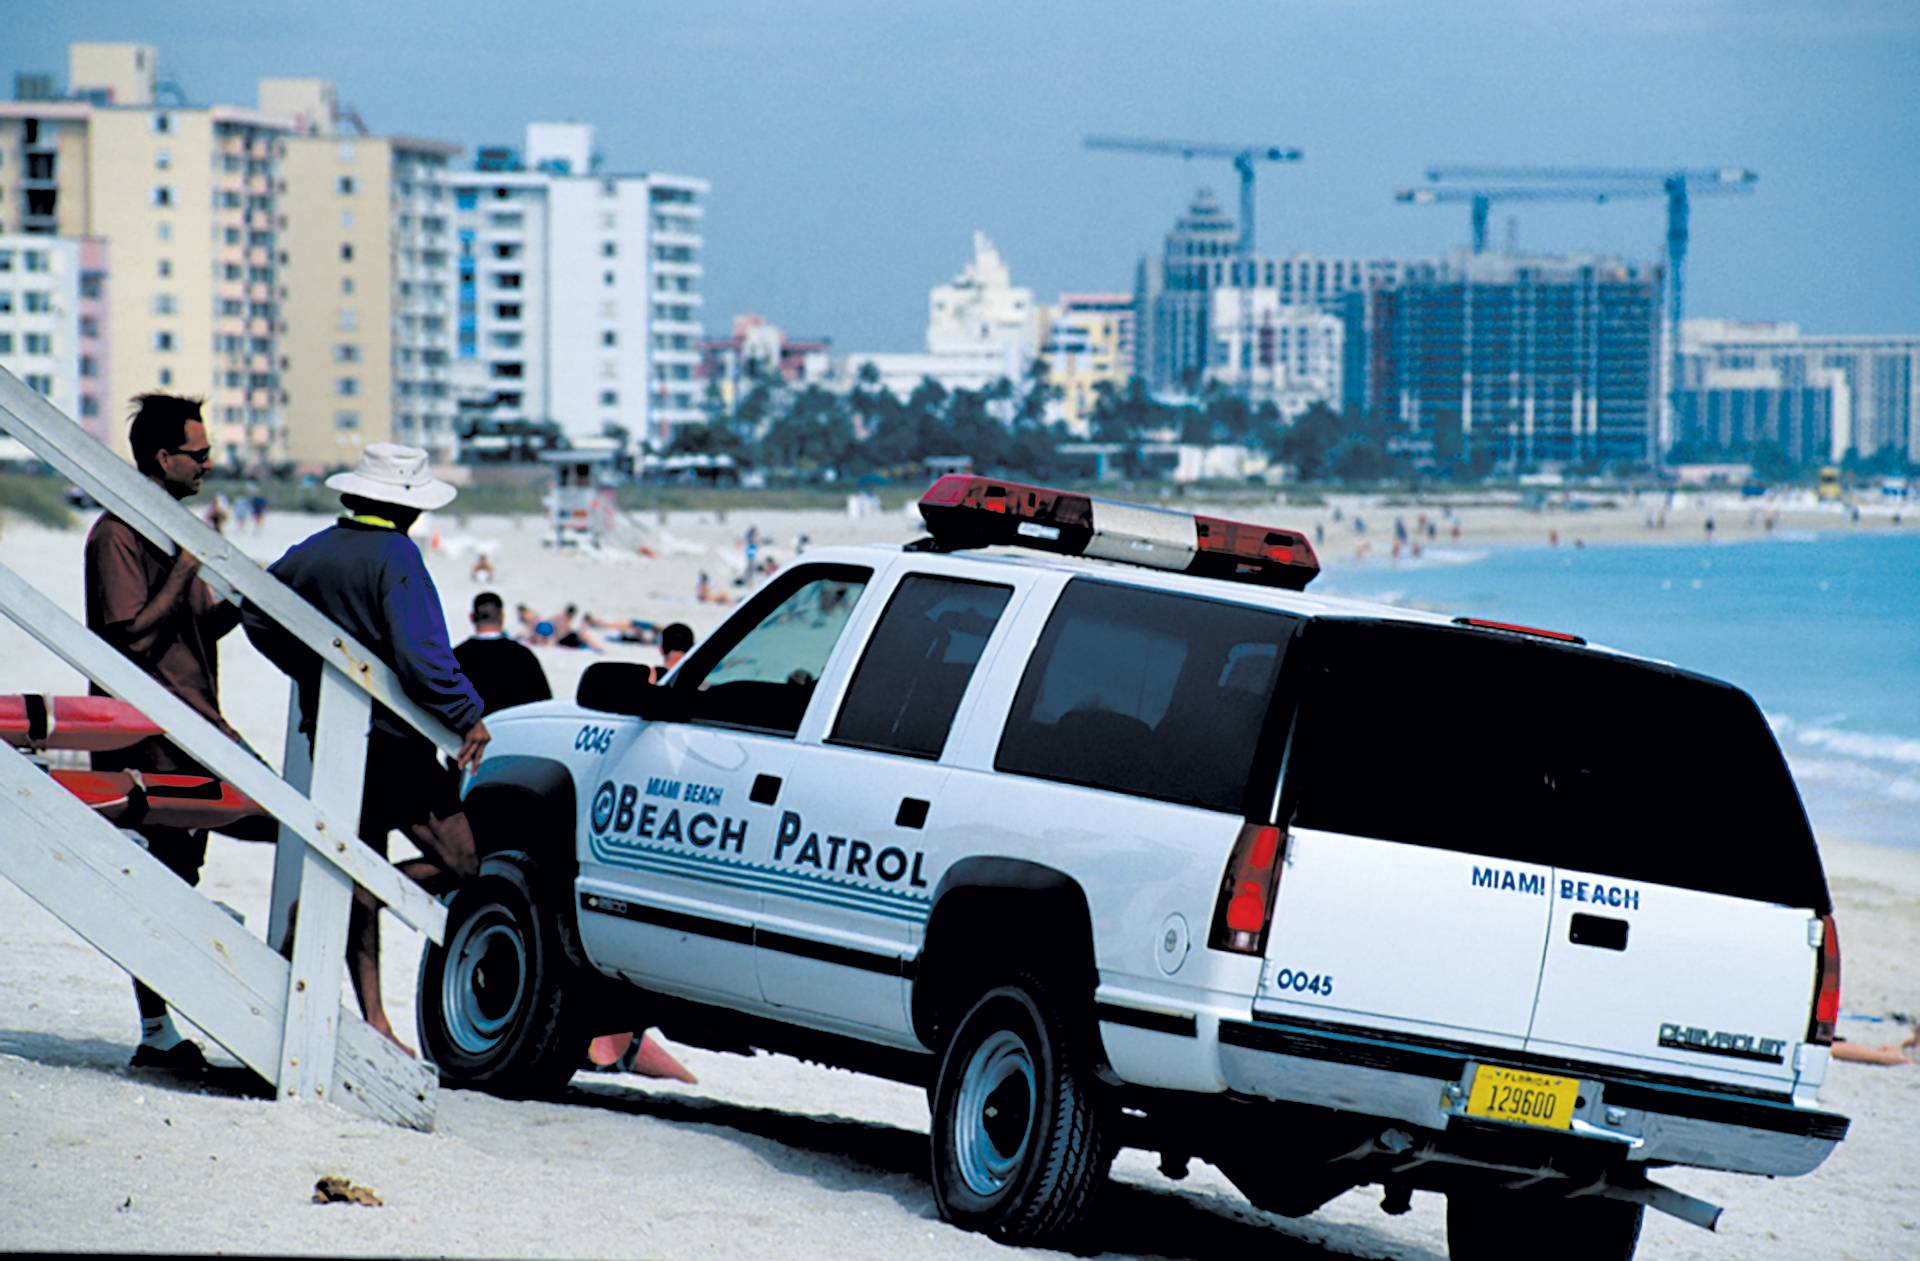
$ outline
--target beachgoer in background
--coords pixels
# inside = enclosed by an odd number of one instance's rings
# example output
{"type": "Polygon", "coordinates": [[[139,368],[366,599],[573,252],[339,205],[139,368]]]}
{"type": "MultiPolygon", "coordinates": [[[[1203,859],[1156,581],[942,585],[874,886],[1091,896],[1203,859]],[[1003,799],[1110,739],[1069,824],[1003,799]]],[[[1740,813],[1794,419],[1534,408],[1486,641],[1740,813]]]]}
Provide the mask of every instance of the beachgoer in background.
{"type": "Polygon", "coordinates": [[[454,656],[482,699],[484,717],[511,706],[551,699],[551,688],[538,659],[527,647],[505,635],[503,601],[491,591],[475,596],[469,616],[475,633],[453,649],[454,656]]]}
{"type": "Polygon", "coordinates": [[[662,681],[667,673],[690,651],[695,641],[694,634],[688,625],[675,622],[662,629],[659,639],[659,645],[663,660],[661,665],[653,667],[652,680],[656,684],[662,681]]]}
{"type": "Polygon", "coordinates": [[[551,640],[557,646],[569,648],[582,648],[600,652],[600,646],[588,632],[583,630],[579,622],[580,614],[577,605],[569,603],[560,614],[554,616],[549,623],[551,640]]]}
{"type": "MultiPolygon", "coordinates": [[[[442,507],[456,495],[455,487],[430,476],[426,451],[394,443],[371,443],[354,470],[330,476],[325,485],[341,492],[342,519],[289,549],[268,571],[354,636],[395,671],[406,694],[463,738],[454,764],[462,771],[478,761],[490,739],[480,696],[452,653],[438,593],[418,547],[406,536],[421,512],[442,507]]],[[[477,848],[452,778],[443,773],[437,748],[383,707],[375,705],[369,734],[359,835],[384,856],[391,830],[404,830],[424,856],[398,864],[400,870],[436,894],[478,871],[477,848]]],[[[377,900],[356,886],[347,940],[348,970],[366,1022],[403,1048],[386,1015],[380,987],[377,900]]],[[[242,610],[249,637],[264,655],[299,682],[310,737],[320,666],[314,654],[249,605],[242,610]]]]}
{"type": "MultiPolygon", "coordinates": [[[[218,598],[197,575],[199,560],[183,549],[170,556],[111,512],[101,514],[87,537],[84,552],[85,621],[87,626],[232,739],[240,736],[222,717],[218,701],[217,641],[239,624],[239,608],[218,598]]],[[[161,394],[138,396],[128,438],[136,469],[176,500],[197,494],[212,456],[199,401],[161,394]]],[[[195,1071],[207,1067],[202,1048],[180,1035],[161,996],[137,981],[132,982],[142,1030],[130,1066],[195,1071]]],[[[205,768],[172,742],[156,735],[124,750],[93,752],[90,763],[95,770],[130,770],[211,777],[205,768]]],[[[197,885],[207,848],[206,830],[148,826],[134,829],[151,855],[190,885],[197,885]]],[[[94,684],[92,694],[107,694],[94,684]]]]}
{"type": "Polygon", "coordinates": [[[256,534],[262,531],[267,504],[264,494],[257,491],[251,496],[250,503],[253,529],[256,534]]]}
{"type": "Polygon", "coordinates": [[[217,532],[224,532],[224,525],[231,515],[225,494],[220,494],[215,497],[214,501],[205,514],[205,520],[217,532]]]}
{"type": "Polygon", "coordinates": [[[470,571],[470,580],[477,583],[483,581],[492,582],[497,579],[497,571],[488,553],[484,549],[476,552],[476,556],[470,571]]]}
{"type": "Polygon", "coordinates": [[[546,641],[541,637],[541,621],[527,604],[517,603],[515,613],[521,629],[520,640],[524,643],[541,643],[546,641]]]}
{"type": "Polygon", "coordinates": [[[617,642],[652,644],[657,641],[659,628],[653,623],[637,618],[601,618],[588,613],[582,613],[583,624],[591,628],[610,632],[610,637],[617,642]]]}

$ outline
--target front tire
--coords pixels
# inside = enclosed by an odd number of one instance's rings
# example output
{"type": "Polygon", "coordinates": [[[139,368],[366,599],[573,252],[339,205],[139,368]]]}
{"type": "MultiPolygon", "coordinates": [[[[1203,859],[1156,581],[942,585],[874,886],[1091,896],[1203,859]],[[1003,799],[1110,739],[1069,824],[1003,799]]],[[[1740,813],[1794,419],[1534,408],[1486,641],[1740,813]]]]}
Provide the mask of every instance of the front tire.
{"type": "Polygon", "coordinates": [[[458,889],[449,908],[445,943],[427,947],[422,959],[417,1007],[420,1044],[446,1084],[516,1097],[552,1095],[565,1085],[584,1058],[587,1039],[581,1015],[587,981],[565,956],[555,909],[536,897],[533,873],[518,860],[489,859],[476,879],[458,889]]]}
{"type": "Polygon", "coordinates": [[[1643,1204],[1597,1197],[1567,1199],[1498,1190],[1450,1193],[1447,1198],[1447,1232],[1449,1261],[1506,1261],[1528,1240],[1554,1240],[1552,1251],[1559,1261],[1630,1261],[1636,1249],[1645,1211],[1643,1204]]]}
{"type": "Polygon", "coordinates": [[[1034,978],[1025,977],[985,993],[964,1017],[948,1042],[934,1087],[932,1119],[932,1183],[940,1214],[951,1223],[1015,1245],[1059,1244],[1079,1232],[1112,1160],[1107,1111],[1093,1072],[1092,1026],[1073,1021],[1034,978]]]}

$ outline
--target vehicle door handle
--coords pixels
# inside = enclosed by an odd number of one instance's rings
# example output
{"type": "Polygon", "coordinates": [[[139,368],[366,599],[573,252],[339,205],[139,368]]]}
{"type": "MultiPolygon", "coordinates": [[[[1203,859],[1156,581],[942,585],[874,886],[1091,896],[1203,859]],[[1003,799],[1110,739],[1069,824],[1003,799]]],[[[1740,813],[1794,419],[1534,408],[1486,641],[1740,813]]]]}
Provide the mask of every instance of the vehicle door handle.
{"type": "Polygon", "coordinates": [[[758,774],[755,779],[750,792],[750,800],[756,804],[771,805],[776,801],[783,782],[781,778],[766,774],[758,774]]]}
{"type": "Polygon", "coordinates": [[[923,827],[929,810],[929,803],[925,800],[908,797],[901,800],[896,816],[895,825],[904,828],[919,829],[923,827]]]}
{"type": "Polygon", "coordinates": [[[1629,922],[1625,920],[1582,913],[1575,913],[1570,918],[1569,939],[1573,944],[1622,951],[1628,947],[1629,922]]]}

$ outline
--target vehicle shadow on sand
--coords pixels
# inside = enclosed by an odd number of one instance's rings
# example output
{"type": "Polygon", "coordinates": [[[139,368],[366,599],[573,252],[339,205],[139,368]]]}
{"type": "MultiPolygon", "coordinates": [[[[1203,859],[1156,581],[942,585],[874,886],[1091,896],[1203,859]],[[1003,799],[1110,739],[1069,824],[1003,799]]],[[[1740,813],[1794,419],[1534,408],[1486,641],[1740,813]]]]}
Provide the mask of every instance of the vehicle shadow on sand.
{"type": "MultiPolygon", "coordinates": [[[[812,1115],[677,1094],[652,1094],[614,1084],[575,1082],[556,1102],[679,1124],[701,1125],[720,1137],[743,1143],[770,1167],[833,1191],[860,1190],[888,1195],[908,1214],[938,1223],[929,1181],[926,1132],[837,1116],[812,1115]]],[[[1114,1181],[1108,1185],[1081,1253],[1173,1258],[1245,1255],[1292,1261],[1358,1256],[1403,1258],[1407,1261],[1441,1261],[1441,1256],[1345,1223],[1327,1230],[1268,1215],[1235,1197],[1114,1181]],[[1338,1234],[1339,1248],[1295,1232],[1338,1234]]]]}

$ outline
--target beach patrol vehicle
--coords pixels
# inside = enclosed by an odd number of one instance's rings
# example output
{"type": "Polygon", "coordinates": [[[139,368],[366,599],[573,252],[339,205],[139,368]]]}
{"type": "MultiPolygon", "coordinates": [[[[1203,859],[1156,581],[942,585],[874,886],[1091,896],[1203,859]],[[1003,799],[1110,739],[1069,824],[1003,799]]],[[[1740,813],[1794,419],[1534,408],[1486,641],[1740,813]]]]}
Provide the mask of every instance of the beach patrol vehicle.
{"type": "Polygon", "coordinates": [[[1838,1011],[1840,951],[1820,859],[1795,787],[1763,715],[1739,688],[1560,633],[1304,594],[1318,562],[1301,534],[974,476],[943,476],[920,501],[929,534],[908,546],[812,550],[756,591],[658,687],[639,664],[595,663],[576,696],[490,716],[494,737],[465,794],[487,860],[452,901],[447,937],[422,964],[421,1042],[447,1083],[514,1094],[557,1090],[580,1064],[590,1036],[650,1027],[691,1046],[776,1051],[926,1086],[932,1110],[932,1192],[945,1219],[1014,1243],[1060,1243],[1082,1227],[1118,1146],[1154,1150],[1176,1177],[1195,1156],[1217,1166],[1261,1209],[1296,1217],[1357,1186],[1380,1185],[1390,1213],[1421,1189],[1446,1195],[1451,1256],[1630,1257],[1648,1206],[1711,1228],[1720,1210],[1649,1177],[1666,1165],[1795,1176],[1821,1164],[1849,1124],[1816,1104],[1838,1011]]]}

